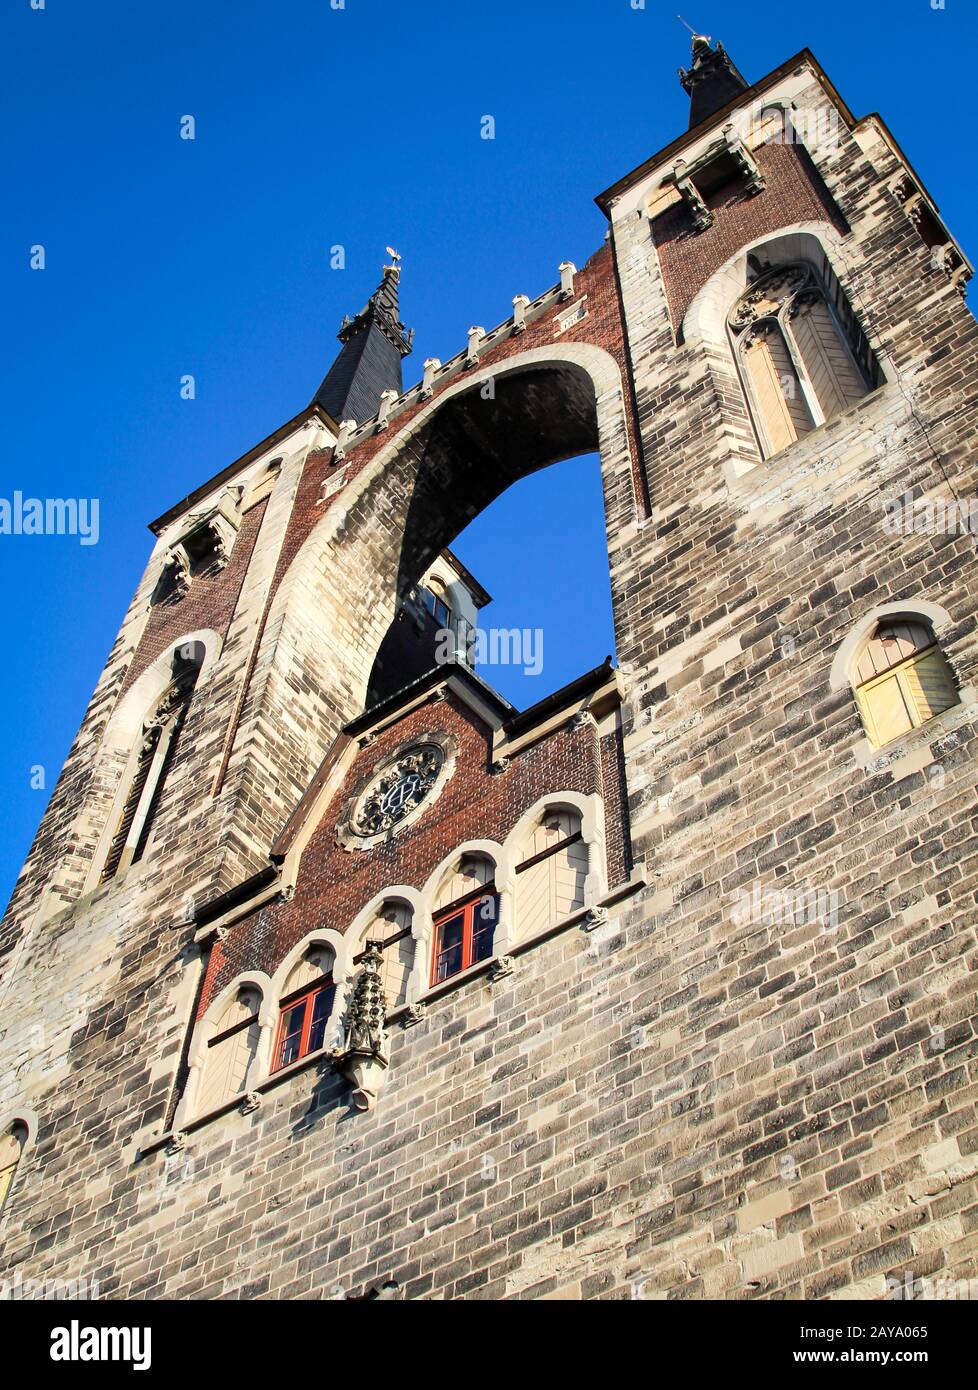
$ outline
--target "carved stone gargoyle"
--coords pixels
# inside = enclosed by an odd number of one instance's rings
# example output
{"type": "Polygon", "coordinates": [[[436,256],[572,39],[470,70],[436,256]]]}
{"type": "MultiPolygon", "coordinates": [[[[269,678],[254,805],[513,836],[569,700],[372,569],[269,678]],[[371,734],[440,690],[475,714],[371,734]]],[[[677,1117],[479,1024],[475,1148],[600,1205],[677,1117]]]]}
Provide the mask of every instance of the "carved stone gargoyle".
{"type": "Polygon", "coordinates": [[[389,1041],[385,1026],[386,1016],[384,994],[379,972],[382,959],[380,943],[372,941],[366,944],[363,954],[361,970],[356,980],[349,1010],[344,1046],[337,1060],[340,1071],[353,1083],[352,1103],[359,1110],[365,1111],[373,1109],[384,1081],[389,1063],[389,1041]]]}

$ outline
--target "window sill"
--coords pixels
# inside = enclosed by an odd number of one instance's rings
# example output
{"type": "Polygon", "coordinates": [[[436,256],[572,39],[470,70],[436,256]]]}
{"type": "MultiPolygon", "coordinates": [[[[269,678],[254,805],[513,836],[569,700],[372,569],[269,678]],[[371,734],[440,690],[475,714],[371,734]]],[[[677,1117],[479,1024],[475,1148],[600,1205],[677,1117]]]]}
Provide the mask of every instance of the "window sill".
{"type": "Polygon", "coordinates": [[[789,464],[798,461],[806,447],[815,442],[816,449],[824,445],[832,432],[845,429],[859,412],[870,407],[896,390],[896,382],[885,381],[840,414],[825,422],[773,455],[761,459],[742,473],[734,474],[732,464],[725,465],[728,489],[732,494],[742,497],[769,487],[773,480],[771,474],[790,474],[789,464]]]}
{"type": "Polygon", "coordinates": [[[971,686],[959,689],[959,703],[905,734],[880,746],[874,746],[864,733],[850,748],[857,766],[871,776],[887,772],[894,774],[894,781],[939,760],[939,754],[933,751],[933,746],[962,726],[978,718],[978,692],[971,686]]]}

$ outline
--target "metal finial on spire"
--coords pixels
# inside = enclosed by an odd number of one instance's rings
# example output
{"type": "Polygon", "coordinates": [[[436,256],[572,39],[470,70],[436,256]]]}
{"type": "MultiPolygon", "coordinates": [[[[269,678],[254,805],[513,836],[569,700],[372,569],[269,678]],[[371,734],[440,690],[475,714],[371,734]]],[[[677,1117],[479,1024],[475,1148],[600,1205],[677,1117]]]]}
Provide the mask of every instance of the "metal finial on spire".
{"type": "Polygon", "coordinates": [[[687,29],[692,36],[694,41],[698,39],[709,43],[711,39],[710,35],[699,33],[686,21],[682,15],[677,14],[677,18],[687,29]]]}
{"type": "Polygon", "coordinates": [[[402,259],[402,255],[389,245],[384,249],[386,249],[387,254],[391,257],[395,264],[399,264],[402,259]]]}

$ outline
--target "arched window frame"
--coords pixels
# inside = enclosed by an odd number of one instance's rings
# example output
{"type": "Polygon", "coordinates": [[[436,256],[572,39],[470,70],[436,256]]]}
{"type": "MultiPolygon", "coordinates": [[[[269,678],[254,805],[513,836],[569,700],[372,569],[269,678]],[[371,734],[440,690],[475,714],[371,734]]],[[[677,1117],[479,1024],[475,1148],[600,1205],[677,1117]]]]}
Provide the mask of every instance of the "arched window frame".
{"type": "Polygon", "coordinates": [[[519,884],[520,870],[526,862],[524,849],[529,838],[548,815],[567,811],[580,819],[580,836],[588,851],[588,867],[584,885],[583,907],[568,915],[574,916],[595,906],[608,892],[603,801],[597,794],[587,795],[565,790],[547,794],[540,798],[521,816],[508,835],[505,844],[506,858],[513,863],[513,883],[515,891],[511,944],[524,940],[526,933],[519,918],[519,884]]]}
{"type": "Polygon", "coordinates": [[[803,410],[809,426],[796,435],[794,442],[842,412],[827,415],[812,382],[806,360],[793,325],[799,314],[817,303],[824,306],[839,344],[861,388],[860,395],[847,402],[846,409],[878,385],[878,372],[860,328],[838,284],[832,295],[813,264],[806,260],[786,261],[762,271],[738,297],[727,316],[727,330],[741,385],[750,407],[750,415],[762,454],[768,457],[790,446],[773,440],[763,403],[758,399],[752,375],[745,363],[746,352],[762,336],[776,336],[784,348],[788,364],[798,387],[797,418],[803,410]],[[860,361],[853,347],[853,336],[857,333],[861,344],[860,361]],[[848,323],[843,323],[840,310],[844,307],[848,323]]]}
{"type": "Polygon", "coordinates": [[[0,1113],[0,1135],[5,1140],[12,1138],[19,1139],[19,1150],[11,1163],[0,1161],[0,1223],[8,1212],[18,1183],[23,1175],[25,1158],[36,1138],[38,1127],[38,1118],[33,1110],[20,1107],[0,1113]]]}
{"type": "Polygon", "coordinates": [[[194,1029],[188,1054],[188,1077],[173,1120],[173,1129],[178,1130],[201,1113],[204,1080],[211,1044],[220,1038],[219,1026],[230,1003],[245,989],[255,989],[261,997],[258,1010],[259,1038],[241,1089],[236,1095],[225,1097],[214,1110],[227,1109],[251,1090],[266,1073],[270,1034],[277,1016],[273,983],[265,972],[245,972],[234,979],[214,999],[194,1029]]]}
{"type": "MultiPolygon", "coordinates": [[[[424,947],[416,951],[415,971],[409,995],[412,999],[457,977],[483,961],[470,961],[441,981],[436,980],[436,957],[438,952],[440,928],[451,915],[461,909],[473,912],[472,904],[491,897],[495,914],[492,930],[492,948],[485,960],[503,952],[510,938],[512,890],[512,869],[501,845],[495,841],[473,840],[459,845],[441,861],[427,881],[423,891],[423,924],[418,936],[424,947]],[[491,867],[491,878],[471,890],[448,900],[444,898],[445,885],[460,869],[465,859],[471,857],[484,858],[491,867]]],[[[468,922],[470,947],[473,923],[468,922]]]]}
{"type": "MultiPolygon", "coordinates": [[[[395,888],[380,894],[352,923],[347,934],[350,942],[349,967],[348,975],[358,970],[368,940],[380,943],[384,958],[390,950],[402,954],[407,941],[408,964],[402,997],[388,995],[386,1001],[388,1014],[392,1013],[413,1001],[417,992],[416,969],[419,941],[421,937],[418,907],[419,895],[411,888],[395,888]],[[388,919],[396,915],[404,919],[402,925],[398,926],[388,919]]],[[[388,984],[387,959],[381,966],[382,983],[388,984]]]]}
{"type": "Polygon", "coordinates": [[[526,918],[526,902],[527,886],[531,879],[542,880],[546,888],[545,920],[542,924],[543,929],[584,907],[586,886],[591,855],[591,849],[584,835],[582,816],[576,808],[548,803],[530,826],[517,853],[515,866],[516,886],[515,918],[517,932],[524,937],[529,931],[526,918]],[[559,911],[559,894],[555,880],[560,859],[565,861],[565,869],[583,856],[584,867],[579,889],[565,911],[559,911]],[[576,829],[550,841],[540,850],[535,844],[539,831],[556,818],[564,818],[576,829]]]}
{"type": "Polygon", "coordinates": [[[881,622],[898,620],[927,624],[934,636],[936,646],[946,662],[957,690],[957,701],[945,710],[910,730],[907,734],[891,742],[912,747],[933,740],[935,729],[953,727],[974,712],[978,697],[975,687],[960,685],[948,660],[942,635],[952,624],[951,616],[945,608],[929,600],[915,598],[911,600],[877,605],[863,615],[853,626],[836,650],[830,671],[829,684],[832,691],[848,690],[858,713],[863,734],[853,749],[856,761],[861,766],[870,766],[889,745],[878,745],[873,742],[862,716],[854,678],[859,660],[881,622]]]}
{"type": "Polygon", "coordinates": [[[319,943],[312,943],[298,960],[293,963],[292,971],[314,952],[329,950],[328,968],[294,987],[287,976],[284,985],[285,992],[278,1000],[277,1021],[270,1062],[270,1073],[273,1074],[320,1052],[326,1047],[330,1021],[334,1013],[337,990],[335,978],[335,952],[319,943]]]}
{"type": "Polygon", "coordinates": [[[294,969],[312,949],[326,949],[332,954],[332,967],[329,973],[332,991],[332,998],[324,1029],[321,1047],[295,1060],[297,1062],[339,1046],[343,1037],[343,1021],[346,999],[354,971],[352,941],[348,932],[345,936],[332,929],[324,928],[309,933],[290,950],[273,974],[272,983],[274,1006],[273,1026],[269,1034],[266,1045],[260,1050],[264,1062],[262,1076],[270,1076],[296,1063],[286,1063],[282,1068],[275,1065],[274,1044],[277,1040],[283,1004],[291,998],[288,988],[289,979],[294,969]]]}
{"type": "MultiPolygon", "coordinates": [[[[175,682],[175,665],[180,665],[180,653],[197,652],[197,666],[191,698],[198,694],[211,673],[221,651],[222,639],[212,629],[199,629],[183,635],[140,675],[120,701],[108,722],[99,755],[99,781],[113,781],[117,788],[110,809],[102,824],[98,845],[90,861],[83,891],[87,893],[119,877],[132,862],[132,851],[144,825],[143,817],[153,791],[159,784],[158,772],[162,770],[162,760],[171,745],[168,739],[165,749],[157,738],[144,781],[143,791],[150,789],[148,795],[139,795],[116,869],[111,876],[105,873],[105,867],[126,811],[126,804],[137,776],[148,722],[159,712],[175,682]]],[[[148,832],[139,857],[145,859],[152,850],[152,835],[148,832]]]]}

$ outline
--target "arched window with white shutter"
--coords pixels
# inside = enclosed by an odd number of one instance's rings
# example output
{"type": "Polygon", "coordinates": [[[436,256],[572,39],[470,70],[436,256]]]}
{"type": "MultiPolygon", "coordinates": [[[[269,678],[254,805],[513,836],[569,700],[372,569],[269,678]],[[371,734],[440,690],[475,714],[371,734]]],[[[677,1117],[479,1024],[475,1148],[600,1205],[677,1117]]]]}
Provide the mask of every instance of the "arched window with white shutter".
{"type": "Polygon", "coordinates": [[[516,928],[519,937],[532,935],[582,907],[585,901],[585,887],[589,866],[589,850],[583,838],[581,814],[572,808],[553,807],[545,809],[523,842],[516,867],[516,928]]]}
{"type": "Polygon", "coordinates": [[[261,993],[255,986],[243,986],[229,1000],[215,1023],[213,1035],[208,1039],[196,1109],[207,1112],[243,1091],[252,1062],[258,1050],[260,1035],[259,1011],[261,1004],[261,993]]]}
{"type": "Polygon", "coordinates": [[[881,381],[879,369],[859,325],[837,280],[830,287],[808,261],[798,261],[761,272],[738,298],[728,317],[728,329],[750,412],[763,454],[767,457],[777,453],[856,403],[881,381]]]}

